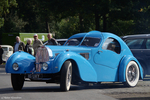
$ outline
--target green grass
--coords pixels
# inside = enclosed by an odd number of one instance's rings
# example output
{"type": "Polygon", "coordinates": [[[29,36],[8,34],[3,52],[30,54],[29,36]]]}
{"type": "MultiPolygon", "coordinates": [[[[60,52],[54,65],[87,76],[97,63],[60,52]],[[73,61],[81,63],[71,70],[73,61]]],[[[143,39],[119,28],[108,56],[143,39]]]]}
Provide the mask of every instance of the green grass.
{"type": "MultiPolygon", "coordinates": [[[[34,40],[33,36],[35,35],[33,34],[38,34],[39,39],[42,39],[42,36],[46,37],[45,38],[44,42],[45,41],[47,41],[48,40],[47,35],[49,33],[3,33],[2,36],[2,45],[9,45],[14,46],[15,41],[16,43],[16,38],[15,40],[16,36],[20,36],[21,41],[25,43],[26,44],[27,43],[27,39],[30,38],[33,40],[34,40]]],[[[33,41],[32,42],[33,44],[33,41]]]]}
{"type": "Polygon", "coordinates": [[[44,42],[45,41],[47,41],[48,40],[47,35],[49,33],[20,33],[20,35],[21,41],[25,43],[26,45],[27,41],[28,38],[32,39],[32,44],[34,39],[34,37],[33,39],[34,34],[38,34],[38,38],[41,39],[42,39],[42,36],[46,37],[45,38],[44,42]]]}

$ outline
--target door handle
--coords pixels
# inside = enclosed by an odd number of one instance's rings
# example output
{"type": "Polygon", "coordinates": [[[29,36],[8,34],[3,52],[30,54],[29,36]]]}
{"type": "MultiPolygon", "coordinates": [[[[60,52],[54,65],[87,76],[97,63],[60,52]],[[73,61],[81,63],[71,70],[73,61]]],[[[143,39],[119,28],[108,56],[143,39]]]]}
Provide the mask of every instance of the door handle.
{"type": "Polygon", "coordinates": [[[98,53],[102,52],[101,53],[104,51],[98,50],[98,53]]]}

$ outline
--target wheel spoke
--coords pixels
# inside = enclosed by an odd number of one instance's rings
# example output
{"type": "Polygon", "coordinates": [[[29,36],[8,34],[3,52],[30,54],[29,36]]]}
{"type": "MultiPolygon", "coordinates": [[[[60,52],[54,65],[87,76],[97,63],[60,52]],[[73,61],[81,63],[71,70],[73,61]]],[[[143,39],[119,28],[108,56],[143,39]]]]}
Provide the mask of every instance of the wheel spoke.
{"type": "Polygon", "coordinates": [[[136,71],[135,66],[130,66],[128,70],[128,78],[130,82],[134,82],[134,81],[136,78],[136,71]]]}

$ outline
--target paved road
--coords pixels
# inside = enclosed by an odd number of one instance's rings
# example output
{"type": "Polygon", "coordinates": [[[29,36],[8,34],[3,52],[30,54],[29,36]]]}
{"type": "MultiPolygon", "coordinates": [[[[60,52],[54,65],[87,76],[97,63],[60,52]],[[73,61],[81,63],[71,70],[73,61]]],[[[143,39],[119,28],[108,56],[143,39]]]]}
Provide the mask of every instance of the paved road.
{"type": "Polygon", "coordinates": [[[43,82],[25,82],[23,89],[20,91],[14,91],[11,86],[10,75],[5,73],[5,69],[4,68],[0,66],[0,100],[117,100],[115,99],[124,100],[150,100],[150,76],[146,76],[148,77],[143,81],[139,81],[138,85],[136,87],[132,88],[127,88],[122,85],[123,84],[117,83],[103,83],[100,85],[96,85],[90,84],[90,86],[76,86],[72,85],[70,91],[68,92],[61,92],[59,89],[59,85],[57,84],[47,84],[43,82]]]}

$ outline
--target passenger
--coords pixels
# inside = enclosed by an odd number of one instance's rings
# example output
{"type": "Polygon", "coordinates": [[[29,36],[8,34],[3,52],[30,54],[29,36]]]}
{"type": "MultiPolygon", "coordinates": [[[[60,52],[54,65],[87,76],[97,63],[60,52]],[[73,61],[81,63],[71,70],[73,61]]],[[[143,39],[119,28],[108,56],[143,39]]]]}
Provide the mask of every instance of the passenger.
{"type": "Polygon", "coordinates": [[[50,33],[48,33],[47,38],[48,38],[48,42],[47,45],[58,45],[58,43],[53,37],[52,39],[52,34],[50,33]]]}
{"type": "Polygon", "coordinates": [[[25,47],[25,52],[30,53],[28,54],[34,55],[34,51],[32,45],[31,46],[32,41],[33,40],[29,39],[28,38],[27,43],[25,47]]]}
{"type": "Polygon", "coordinates": [[[25,47],[25,44],[24,43],[20,41],[20,37],[18,36],[16,36],[16,41],[14,47],[14,52],[19,51],[24,51],[25,47]]]}
{"type": "Polygon", "coordinates": [[[110,43],[107,48],[108,50],[115,51],[115,45],[111,43],[110,43]]]}
{"type": "Polygon", "coordinates": [[[36,34],[34,34],[34,39],[33,46],[34,52],[34,56],[36,56],[36,52],[39,47],[43,45],[42,41],[39,39],[38,40],[38,35],[36,34]]]}

